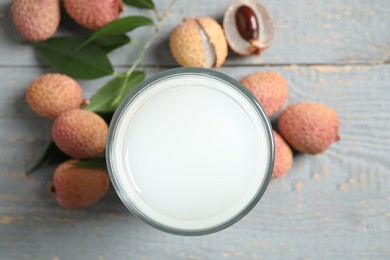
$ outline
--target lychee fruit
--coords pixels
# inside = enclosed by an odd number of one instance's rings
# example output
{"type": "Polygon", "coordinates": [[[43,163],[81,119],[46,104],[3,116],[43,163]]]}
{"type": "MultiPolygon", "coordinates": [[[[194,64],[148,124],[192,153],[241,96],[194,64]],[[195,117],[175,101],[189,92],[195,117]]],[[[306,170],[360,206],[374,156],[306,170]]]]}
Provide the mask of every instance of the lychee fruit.
{"type": "Polygon", "coordinates": [[[79,109],[75,109],[63,113],[55,119],[52,128],[52,136],[53,140],[60,150],[71,157],[77,159],[83,159],[101,156],[104,152],[108,130],[108,124],[98,115],[90,111],[79,109]]]}
{"type": "Polygon", "coordinates": [[[241,56],[248,56],[256,54],[259,55],[262,51],[270,46],[275,36],[275,25],[272,17],[266,7],[258,1],[248,0],[238,0],[225,11],[223,22],[223,26],[228,43],[232,51],[241,56]]]}
{"type": "Polygon", "coordinates": [[[273,131],[275,146],[275,157],[274,168],[272,174],[272,178],[282,177],[283,176],[291,169],[293,161],[293,154],[291,149],[288,145],[279,134],[275,131],[273,131]]]}
{"type": "Polygon", "coordinates": [[[276,72],[268,71],[254,73],[242,78],[240,82],[256,97],[268,116],[272,116],[278,112],[282,108],[286,101],[288,96],[288,87],[287,82],[284,77],[280,74],[276,72]]]}
{"type": "Polygon", "coordinates": [[[60,0],[13,0],[11,7],[12,15],[14,23],[18,31],[27,39],[34,42],[43,41],[47,39],[53,35],[56,31],[58,27],[60,20],[60,0]]]}
{"type": "Polygon", "coordinates": [[[96,168],[87,168],[79,167],[74,165],[79,161],[71,160],[61,163],[56,169],[54,173],[53,182],[51,190],[55,193],[57,201],[62,207],[70,209],[79,209],[86,208],[95,204],[101,199],[102,199],[109,189],[110,183],[108,174],[106,169],[96,168]]]}
{"type": "Polygon", "coordinates": [[[324,151],[334,142],[339,140],[338,130],[339,132],[340,121],[336,112],[331,108],[320,103],[310,102],[301,102],[289,106],[282,113],[279,119],[278,124],[280,132],[287,142],[294,148],[299,151],[304,153],[317,154],[324,151]]]}
{"type": "Polygon", "coordinates": [[[53,74],[49,73],[41,76],[33,81],[30,85],[26,93],[26,99],[31,109],[39,115],[47,118],[54,119],[62,113],[69,110],[75,109],[80,107],[84,101],[82,88],[75,80],[65,75],[59,74],[53,74]]]}
{"type": "Polygon", "coordinates": [[[84,27],[93,30],[99,29],[110,22],[118,18],[119,14],[124,10],[124,7],[121,0],[98,0],[100,1],[92,0],[64,0],[64,5],[67,12],[70,16],[73,19],[79,24],[84,27]]]}
{"type": "Polygon", "coordinates": [[[214,67],[218,68],[223,64],[226,59],[228,52],[227,42],[222,28],[215,20],[209,17],[199,17],[194,19],[184,18],[182,24],[175,27],[170,36],[170,48],[173,55],[177,62],[182,66],[198,67],[209,68],[214,67]]]}

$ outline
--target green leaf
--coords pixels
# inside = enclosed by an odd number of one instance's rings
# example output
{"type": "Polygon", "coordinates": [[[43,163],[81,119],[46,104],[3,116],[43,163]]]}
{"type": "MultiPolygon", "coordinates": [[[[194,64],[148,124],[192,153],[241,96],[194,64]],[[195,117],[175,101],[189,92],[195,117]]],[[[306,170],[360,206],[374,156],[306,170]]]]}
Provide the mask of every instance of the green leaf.
{"type": "Polygon", "coordinates": [[[111,121],[114,114],[114,110],[113,112],[108,112],[110,113],[104,112],[94,112],[96,113],[104,119],[107,123],[109,125],[111,121]]]}
{"type": "Polygon", "coordinates": [[[93,168],[106,169],[106,161],[103,157],[103,159],[95,159],[79,161],[73,164],[76,166],[82,168],[93,168]]]}
{"type": "Polygon", "coordinates": [[[152,0],[124,0],[124,2],[128,5],[140,8],[149,9],[154,9],[155,7],[155,6],[152,0]]]}
{"type": "Polygon", "coordinates": [[[144,26],[153,25],[153,21],[150,18],[142,16],[130,16],[118,19],[117,19],[109,23],[96,31],[91,35],[83,42],[81,44],[78,48],[80,49],[90,43],[99,38],[115,35],[123,34],[131,31],[139,27],[144,26]]]}
{"type": "Polygon", "coordinates": [[[113,74],[113,68],[104,51],[92,44],[87,48],[76,50],[78,46],[82,43],[82,40],[69,37],[59,37],[55,38],[52,38],[44,42],[37,43],[38,47],[42,54],[53,67],[61,73],[63,73],[75,78],[82,79],[94,79],[113,74]]]}
{"type": "Polygon", "coordinates": [[[135,71],[128,77],[125,75],[121,75],[116,77],[108,82],[100,89],[96,93],[93,97],[89,104],[85,108],[85,109],[99,113],[110,113],[114,112],[119,104],[135,86],[143,81],[145,76],[144,72],[135,71]],[[115,102],[119,99],[119,103],[115,102]]]}
{"type": "Polygon", "coordinates": [[[118,34],[120,35],[115,35],[103,38],[99,38],[92,43],[96,45],[105,52],[108,53],[115,49],[120,47],[130,42],[132,40],[125,34],[118,34]]]}
{"type": "Polygon", "coordinates": [[[61,163],[71,158],[65,154],[56,146],[54,142],[51,142],[49,146],[47,148],[41,159],[30,169],[27,172],[27,174],[31,173],[42,167],[46,166],[61,163]]]}

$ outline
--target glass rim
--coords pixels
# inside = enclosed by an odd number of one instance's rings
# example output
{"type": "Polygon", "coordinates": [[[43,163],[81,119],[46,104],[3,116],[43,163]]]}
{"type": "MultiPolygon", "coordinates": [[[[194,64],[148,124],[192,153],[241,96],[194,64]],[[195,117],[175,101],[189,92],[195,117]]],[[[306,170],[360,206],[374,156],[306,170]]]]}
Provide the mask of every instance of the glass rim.
{"type": "Polygon", "coordinates": [[[106,145],[106,163],[111,182],[115,190],[122,202],[127,208],[132,213],[146,223],[162,231],[176,235],[195,236],[204,235],[214,233],[224,229],[232,225],[237,222],[251,211],[262,197],[266,190],[271,179],[274,163],[275,151],[275,147],[271,124],[264,110],[254,95],[238,81],[223,73],[210,69],[186,67],[181,67],[167,70],[153,75],[146,79],[135,88],[121,103],[115,112],[111,120],[108,133],[106,145]],[[210,77],[219,80],[233,88],[244,96],[250,103],[256,111],[262,122],[268,143],[269,158],[267,164],[267,169],[265,175],[259,189],[250,202],[237,214],[228,220],[217,225],[211,227],[200,229],[181,229],[165,225],[152,219],[139,210],[125,194],[122,190],[113,168],[114,163],[111,157],[112,153],[112,142],[118,126],[123,114],[134,99],[144,91],[158,82],[179,75],[197,75],[210,77]]]}

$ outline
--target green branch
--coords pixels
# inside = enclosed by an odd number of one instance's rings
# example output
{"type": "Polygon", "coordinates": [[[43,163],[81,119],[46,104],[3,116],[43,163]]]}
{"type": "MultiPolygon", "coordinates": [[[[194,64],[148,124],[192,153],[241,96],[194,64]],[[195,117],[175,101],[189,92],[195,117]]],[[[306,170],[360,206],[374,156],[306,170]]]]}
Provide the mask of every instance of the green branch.
{"type": "MultiPolygon", "coordinates": [[[[126,73],[126,78],[123,84],[127,84],[128,79],[135,70],[141,63],[146,53],[154,41],[158,34],[160,30],[160,28],[164,20],[169,13],[171,8],[173,7],[176,2],[176,0],[172,0],[166,10],[164,11],[163,15],[160,16],[156,10],[154,12],[158,21],[158,23],[156,24],[154,32],[150,35],[148,40],[142,49],[138,57],[126,73]]],[[[114,106],[118,106],[121,101],[121,97],[123,93],[120,93],[117,97],[113,102],[114,106]]],[[[123,87],[122,85],[121,91],[123,91],[123,87]]]]}

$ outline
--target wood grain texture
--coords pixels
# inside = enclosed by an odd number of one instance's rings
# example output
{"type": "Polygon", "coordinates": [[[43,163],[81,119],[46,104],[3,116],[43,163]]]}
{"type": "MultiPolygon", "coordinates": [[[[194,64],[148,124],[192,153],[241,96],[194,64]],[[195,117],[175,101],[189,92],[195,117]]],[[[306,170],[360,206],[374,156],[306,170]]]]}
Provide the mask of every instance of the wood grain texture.
{"type": "MultiPolygon", "coordinates": [[[[390,237],[390,65],[385,64],[390,62],[390,1],[345,0],[335,1],[315,0],[279,1],[263,0],[276,20],[277,36],[273,45],[261,57],[241,58],[231,55],[222,71],[238,79],[250,72],[270,69],[281,72],[288,79],[290,90],[289,103],[305,100],[320,101],[336,109],[341,117],[341,141],[335,144],[325,153],[317,156],[299,155],[295,157],[293,168],[285,178],[272,180],[264,197],[251,213],[238,223],[219,233],[202,237],[179,237],[163,233],[148,226],[130,214],[124,207],[112,189],[103,201],[91,209],[79,211],[62,210],[48,191],[54,167],[45,168],[27,177],[24,171],[37,160],[50,140],[50,121],[39,118],[32,113],[24,101],[24,93],[31,80],[46,71],[46,64],[33,48],[22,44],[23,40],[13,27],[9,9],[9,1],[0,0],[0,153],[0,259],[229,259],[390,259],[389,241],[390,237]],[[289,67],[282,64],[297,64],[289,67]]],[[[183,17],[210,16],[221,20],[224,10],[233,1],[179,0],[164,24],[156,42],[148,53],[145,62],[149,76],[163,68],[175,66],[168,47],[168,36],[173,27],[179,23],[183,17]]],[[[128,46],[112,53],[111,57],[118,70],[125,69],[137,57],[138,49],[128,46]]],[[[88,97],[108,79],[81,82],[88,97]]],[[[60,33],[66,35],[73,31],[83,34],[87,34],[66,18],[66,22],[60,33]]],[[[151,29],[142,28],[131,33],[132,37],[144,43],[151,29]]],[[[126,14],[151,14],[138,9],[127,8],[126,14]]],[[[163,10],[170,0],[155,0],[159,10],[163,10]]]]}
{"type": "MultiPolygon", "coordinates": [[[[272,181],[264,197],[251,213],[235,225],[216,234],[200,237],[182,237],[166,234],[150,227],[131,215],[121,203],[112,189],[107,197],[99,204],[89,210],[75,211],[61,209],[48,189],[54,167],[46,168],[26,177],[24,170],[37,160],[50,138],[50,122],[34,115],[24,102],[24,94],[27,86],[32,79],[46,71],[38,68],[5,67],[0,69],[0,174],[0,259],[208,259],[389,259],[390,217],[390,90],[390,65],[364,66],[294,66],[279,67],[247,67],[235,68],[227,67],[219,70],[238,79],[250,72],[271,69],[281,73],[288,79],[290,91],[289,103],[305,100],[320,101],[331,106],[339,113],[341,120],[341,141],[335,144],[325,153],[317,156],[299,155],[295,157],[293,168],[286,177],[272,181]]],[[[108,79],[81,82],[88,97],[108,79]]],[[[153,68],[147,68],[148,75],[158,72],[153,68]]]]}
{"type": "MultiPolygon", "coordinates": [[[[336,0],[332,1],[320,0],[281,0],[277,1],[263,0],[262,2],[267,5],[275,20],[277,31],[277,36],[272,46],[262,56],[243,59],[231,55],[232,58],[228,60],[227,65],[282,64],[321,64],[374,63],[379,64],[390,61],[390,1],[386,0],[336,0]]],[[[220,0],[216,1],[201,0],[195,1],[178,0],[175,6],[163,25],[162,30],[145,59],[145,65],[175,65],[168,47],[168,39],[170,31],[185,17],[210,16],[221,21],[225,10],[233,1],[220,0]]],[[[9,65],[31,66],[37,64],[46,64],[33,48],[27,48],[24,44],[20,44],[23,40],[12,24],[8,0],[0,0],[0,45],[2,49],[0,53],[0,66],[9,65]]],[[[132,63],[137,55],[138,51],[136,47],[127,46],[111,54],[112,59],[115,65],[124,65],[132,63]]],[[[86,35],[87,30],[82,30],[63,15],[64,25],[59,33],[67,35],[73,30],[86,35]]],[[[131,37],[145,43],[151,29],[141,28],[131,33],[131,37]]],[[[145,14],[150,16],[152,12],[128,7],[124,15],[133,14],[145,14]]],[[[170,0],[159,0],[157,6],[161,11],[166,8],[170,0]]]]}

